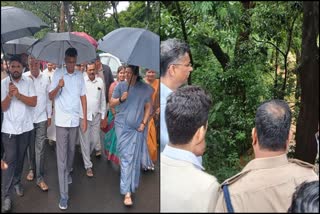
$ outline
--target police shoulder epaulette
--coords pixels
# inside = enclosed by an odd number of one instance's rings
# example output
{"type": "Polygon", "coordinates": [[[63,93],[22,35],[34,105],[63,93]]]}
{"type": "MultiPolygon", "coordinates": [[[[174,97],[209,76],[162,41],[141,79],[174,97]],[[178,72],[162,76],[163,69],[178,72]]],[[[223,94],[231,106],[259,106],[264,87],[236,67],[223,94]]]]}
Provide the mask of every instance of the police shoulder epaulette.
{"type": "Polygon", "coordinates": [[[221,185],[222,186],[226,184],[229,185],[235,182],[239,179],[245,175],[252,170],[244,170],[246,171],[242,171],[235,175],[225,180],[221,185]]]}
{"type": "Polygon", "coordinates": [[[295,163],[300,166],[308,168],[314,168],[314,165],[311,164],[307,162],[296,159],[289,159],[289,162],[294,163],[295,163]]]}

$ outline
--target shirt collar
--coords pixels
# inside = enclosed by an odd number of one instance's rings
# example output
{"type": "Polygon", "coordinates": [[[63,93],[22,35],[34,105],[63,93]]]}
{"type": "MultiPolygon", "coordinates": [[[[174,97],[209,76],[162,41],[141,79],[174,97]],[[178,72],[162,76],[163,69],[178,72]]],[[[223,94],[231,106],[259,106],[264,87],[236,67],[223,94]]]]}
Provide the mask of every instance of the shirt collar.
{"type": "Polygon", "coordinates": [[[256,158],[252,160],[247,164],[243,170],[243,171],[248,170],[259,169],[263,169],[272,168],[288,164],[288,159],[286,154],[282,154],[282,155],[272,157],[262,158],[256,158]]]}
{"type": "Polygon", "coordinates": [[[162,153],[164,155],[168,157],[173,159],[180,160],[192,163],[195,166],[200,169],[205,170],[201,163],[199,161],[195,154],[192,153],[192,152],[185,150],[172,147],[171,146],[167,144],[164,149],[162,153]]]}
{"type": "Polygon", "coordinates": [[[163,99],[162,102],[166,102],[166,99],[173,91],[164,84],[161,82],[160,85],[160,89],[161,99],[163,99]]]}
{"type": "Polygon", "coordinates": [[[97,81],[97,76],[94,77],[96,78],[92,81],[90,80],[88,75],[84,75],[84,79],[87,81],[94,83],[98,82],[97,81]]]}
{"type": "MultiPolygon", "coordinates": [[[[68,73],[66,67],[63,68],[64,70],[63,69],[64,73],[63,71],[64,75],[67,75],[72,76],[76,74],[76,72],[78,72],[78,70],[75,69],[73,73],[72,74],[68,73]]],[[[80,72],[81,71],[79,71],[79,72],[80,72]]]]}

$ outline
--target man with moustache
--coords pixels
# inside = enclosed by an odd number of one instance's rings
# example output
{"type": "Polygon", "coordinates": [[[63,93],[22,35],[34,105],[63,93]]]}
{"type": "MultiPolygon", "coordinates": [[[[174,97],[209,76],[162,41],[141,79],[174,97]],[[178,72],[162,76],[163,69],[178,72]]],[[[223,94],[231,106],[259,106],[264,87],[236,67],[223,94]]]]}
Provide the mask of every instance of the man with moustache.
{"type": "MultiPolygon", "coordinates": [[[[86,65],[86,76],[84,73],[84,79],[86,88],[87,106],[87,118],[88,128],[86,132],[83,132],[80,128],[80,143],[83,160],[86,171],[86,175],[89,177],[93,177],[93,173],[92,168],[93,165],[90,159],[90,156],[96,145],[96,144],[100,143],[100,127],[105,128],[107,124],[103,119],[105,118],[106,106],[106,101],[104,85],[103,81],[100,77],[96,77],[96,67],[95,62],[91,62],[86,65]]],[[[80,113],[81,123],[84,119],[84,115],[80,113]]]]}
{"type": "Polygon", "coordinates": [[[22,75],[23,65],[20,57],[14,55],[10,60],[9,66],[10,76],[7,77],[1,81],[1,108],[4,113],[4,117],[1,131],[2,133],[2,142],[4,149],[4,161],[8,164],[8,168],[3,172],[3,196],[4,200],[2,204],[2,212],[8,212],[11,208],[11,196],[10,196],[13,186],[18,196],[23,196],[23,190],[20,182],[22,173],[25,153],[26,149],[29,144],[29,136],[33,128],[34,129],[32,115],[33,109],[37,104],[37,98],[34,85],[31,79],[22,75]],[[12,81],[11,81],[10,77],[11,75],[12,81]]]}
{"type": "Polygon", "coordinates": [[[27,178],[29,181],[33,180],[36,171],[36,182],[42,191],[47,191],[48,187],[44,180],[44,148],[46,135],[47,131],[47,127],[51,125],[52,106],[52,102],[49,98],[49,90],[50,82],[48,76],[40,72],[40,61],[29,55],[28,60],[30,71],[24,73],[25,76],[30,77],[33,81],[35,88],[38,101],[36,106],[33,110],[33,117],[34,129],[31,133],[30,144],[27,150],[27,157],[29,165],[29,172],[27,178]]]}

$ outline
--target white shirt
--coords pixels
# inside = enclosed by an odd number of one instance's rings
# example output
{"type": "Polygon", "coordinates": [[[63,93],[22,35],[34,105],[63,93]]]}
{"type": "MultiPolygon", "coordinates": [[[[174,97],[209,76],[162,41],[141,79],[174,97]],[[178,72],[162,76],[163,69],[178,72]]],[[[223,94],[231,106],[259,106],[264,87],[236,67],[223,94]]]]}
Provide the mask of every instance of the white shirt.
{"type": "Polygon", "coordinates": [[[53,77],[55,71],[53,68],[51,72],[50,72],[47,67],[43,72],[43,74],[47,75],[50,81],[51,84],[53,77]]]}
{"type": "MultiPolygon", "coordinates": [[[[89,78],[88,75],[84,75],[84,79],[86,88],[87,108],[87,120],[90,121],[99,113],[101,113],[101,119],[104,119],[106,110],[106,100],[105,95],[104,84],[103,80],[99,77],[95,77],[95,78],[92,82],[89,78]]],[[[80,104],[81,111],[80,112],[80,117],[83,118],[83,116],[82,105],[80,104]]]]}
{"type": "Polygon", "coordinates": [[[167,98],[173,91],[161,82],[160,85],[160,125],[161,123],[160,132],[160,152],[162,152],[167,144],[169,143],[169,139],[167,127],[165,119],[165,107],[166,109],[167,98]]]}
{"type": "Polygon", "coordinates": [[[32,75],[30,71],[26,72],[22,74],[32,79],[34,84],[37,97],[37,103],[36,107],[33,108],[33,123],[39,123],[45,121],[49,118],[51,118],[52,112],[52,102],[49,98],[49,90],[50,82],[48,76],[40,72],[37,78],[32,75]]]}
{"type": "Polygon", "coordinates": [[[68,73],[65,67],[56,70],[53,76],[52,82],[49,90],[50,92],[58,86],[59,81],[63,76],[64,82],[64,88],[60,89],[55,97],[55,122],[56,126],[65,127],[78,127],[80,122],[80,96],[86,96],[86,90],[83,76],[80,71],[76,70],[71,74],[68,73]]]}
{"type": "MultiPolygon", "coordinates": [[[[32,114],[33,116],[33,107],[27,105],[15,97],[12,97],[10,105],[8,109],[4,113],[4,117],[1,132],[9,134],[13,134],[18,135],[31,130],[34,128],[32,114]]],[[[30,97],[36,96],[35,88],[32,79],[22,75],[18,83],[14,80],[13,83],[18,89],[20,94],[30,97]]],[[[11,78],[7,77],[1,81],[1,101],[3,101],[6,97],[9,92],[9,87],[10,79],[11,78]]]]}

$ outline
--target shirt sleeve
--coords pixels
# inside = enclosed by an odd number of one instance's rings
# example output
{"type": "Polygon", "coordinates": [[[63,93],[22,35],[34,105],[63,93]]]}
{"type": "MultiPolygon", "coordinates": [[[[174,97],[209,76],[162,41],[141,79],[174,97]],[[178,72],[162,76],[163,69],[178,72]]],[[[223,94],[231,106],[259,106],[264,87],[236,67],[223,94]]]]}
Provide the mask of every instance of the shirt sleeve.
{"type": "Polygon", "coordinates": [[[103,81],[101,81],[101,88],[102,86],[101,93],[102,91],[101,100],[100,107],[101,119],[104,119],[106,114],[106,100],[105,91],[104,86],[105,88],[103,81]]]}
{"type": "Polygon", "coordinates": [[[56,70],[53,75],[52,78],[51,83],[49,87],[49,92],[53,91],[58,85],[59,81],[59,78],[60,80],[62,76],[61,74],[61,70],[56,70]]]}
{"type": "Polygon", "coordinates": [[[84,78],[85,77],[81,74],[80,73],[81,78],[80,76],[81,86],[81,90],[80,88],[81,91],[80,96],[82,96],[86,95],[86,88],[84,78]]]}
{"type": "Polygon", "coordinates": [[[49,77],[47,76],[45,76],[46,84],[47,85],[46,90],[46,99],[47,107],[46,105],[47,113],[47,118],[51,118],[52,116],[52,102],[49,98],[49,92],[50,84],[49,77]]]}
{"type": "Polygon", "coordinates": [[[112,94],[112,98],[119,98],[121,96],[121,92],[120,87],[121,87],[121,83],[119,83],[115,88],[112,94]]]}
{"type": "Polygon", "coordinates": [[[6,97],[8,93],[8,90],[9,92],[7,81],[8,83],[8,77],[2,80],[1,81],[1,101],[3,101],[6,97]]]}
{"type": "Polygon", "coordinates": [[[27,96],[31,97],[36,96],[37,96],[36,93],[36,92],[33,80],[27,77],[25,78],[27,79],[29,86],[29,92],[27,96]]]}

